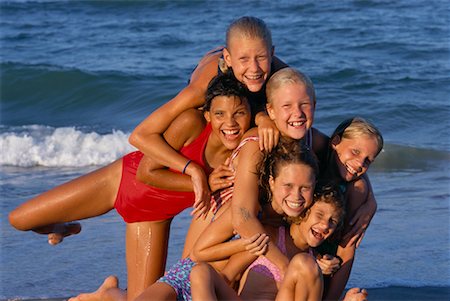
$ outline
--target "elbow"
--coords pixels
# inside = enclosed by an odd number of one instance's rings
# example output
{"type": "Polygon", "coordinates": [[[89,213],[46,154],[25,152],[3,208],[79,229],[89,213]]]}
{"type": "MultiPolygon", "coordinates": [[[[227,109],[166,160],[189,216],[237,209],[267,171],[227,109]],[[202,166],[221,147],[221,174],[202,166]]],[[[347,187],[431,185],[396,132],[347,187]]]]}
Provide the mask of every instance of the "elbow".
{"type": "Polygon", "coordinates": [[[133,131],[130,135],[128,139],[128,142],[133,146],[139,149],[140,149],[140,141],[142,140],[140,130],[139,132],[139,128],[137,128],[133,130],[133,131]]]}

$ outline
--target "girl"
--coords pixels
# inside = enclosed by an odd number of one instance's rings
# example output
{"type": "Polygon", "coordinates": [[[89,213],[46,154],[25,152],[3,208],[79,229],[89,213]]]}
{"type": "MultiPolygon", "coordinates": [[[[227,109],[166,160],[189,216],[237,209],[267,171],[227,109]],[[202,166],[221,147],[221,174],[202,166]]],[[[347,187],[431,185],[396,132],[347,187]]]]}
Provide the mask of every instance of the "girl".
{"type": "MultiPolygon", "coordinates": [[[[201,107],[204,102],[207,83],[216,75],[223,73],[227,69],[232,72],[239,81],[246,85],[249,90],[247,95],[252,108],[252,115],[261,130],[261,146],[270,149],[276,142],[278,135],[278,131],[263,111],[265,104],[265,86],[266,82],[274,72],[287,66],[274,56],[271,33],[264,21],[258,18],[245,16],[238,19],[231,23],[227,30],[226,37],[226,48],[221,47],[210,52],[201,60],[191,77],[190,83],[171,100],[156,110],[139,125],[135,129],[130,136],[130,143],[157,162],[165,166],[170,166],[177,170],[182,170],[187,160],[170,148],[161,136],[167,128],[171,121],[187,109],[201,107]]],[[[209,203],[209,190],[206,177],[200,168],[193,162],[186,169],[186,174],[191,176],[196,196],[195,204],[209,203]]]]}
{"type": "MultiPolygon", "coordinates": [[[[55,232],[54,225],[60,223],[101,215],[115,208],[127,223],[126,246],[128,277],[127,299],[132,300],[164,273],[170,223],[174,216],[193,204],[194,197],[189,177],[185,175],[186,167],[193,161],[207,173],[224,162],[240,141],[244,133],[249,127],[251,119],[249,105],[244,95],[245,87],[230,75],[222,75],[215,78],[208,88],[204,114],[197,110],[186,111],[174,120],[164,135],[168,143],[186,157],[186,166],[179,172],[170,171],[146,158],[144,167],[152,169],[154,178],[159,180],[160,187],[165,185],[164,189],[146,185],[136,180],[136,172],[143,156],[142,152],[133,152],[105,167],[48,191],[23,204],[9,214],[10,223],[19,230],[32,230],[39,233],[55,232]]],[[[126,298],[124,292],[117,289],[110,298],[114,299],[126,298]]],[[[117,279],[107,278],[107,286],[117,286],[117,279]]]]}
{"type": "MultiPolygon", "coordinates": [[[[340,224],[341,226],[344,213],[343,195],[334,186],[319,186],[314,195],[314,203],[301,217],[287,219],[291,222],[291,226],[276,226],[268,224],[264,226],[267,232],[272,233],[271,239],[278,244],[290,260],[287,272],[284,281],[279,272],[278,268],[264,256],[260,256],[246,271],[241,281],[241,285],[238,296],[212,268],[205,264],[200,264],[194,267],[191,274],[192,290],[192,300],[276,300],[321,300],[323,286],[321,273],[312,253],[312,247],[316,247],[333,234],[340,224]]],[[[293,182],[295,177],[298,177],[298,170],[294,173],[290,173],[291,164],[285,164],[279,171],[289,175],[291,182],[286,177],[277,184],[277,178],[271,176],[270,187],[272,207],[277,206],[277,196],[284,192],[286,184],[293,182]]]]}
{"type": "Polygon", "coordinates": [[[319,251],[323,254],[337,255],[341,262],[341,268],[331,277],[326,277],[326,289],[325,300],[337,300],[344,290],[350,274],[357,246],[356,236],[350,229],[350,221],[359,211],[364,210],[368,218],[364,227],[364,232],[376,210],[376,203],[366,201],[371,191],[370,184],[367,180],[366,173],[369,167],[383,148],[383,139],[381,133],[374,125],[360,117],[355,117],[343,121],[336,129],[329,140],[329,146],[321,161],[321,171],[320,178],[337,184],[346,195],[347,202],[347,219],[341,235],[338,239],[323,245],[319,251]]]}
{"type": "MultiPolygon", "coordinates": [[[[272,200],[261,205],[260,210],[262,220],[274,222],[281,226],[282,221],[281,215],[297,217],[303,212],[302,204],[310,205],[312,201],[313,190],[317,168],[317,164],[313,155],[309,150],[305,150],[297,141],[287,141],[278,145],[276,149],[269,155],[270,159],[264,161],[270,164],[271,175],[263,178],[261,182],[270,187],[274,193],[272,200]],[[291,189],[285,189],[288,184],[291,189]]],[[[233,234],[227,227],[230,217],[229,210],[225,210],[223,214],[214,221],[201,235],[197,241],[194,254],[197,248],[202,249],[201,257],[210,261],[219,269],[224,264],[216,261],[226,259],[232,255],[247,250],[245,248],[256,249],[252,252],[260,252],[260,248],[267,239],[263,236],[249,240],[239,239],[229,241],[233,234]],[[209,245],[210,243],[220,241],[219,245],[209,245]]],[[[143,293],[137,300],[163,300],[190,300],[190,289],[189,274],[191,269],[195,264],[193,256],[182,260],[169,270],[167,274],[143,293]]],[[[245,269],[245,265],[238,266],[234,263],[229,262],[228,270],[232,264],[233,268],[237,268],[236,273],[245,269]]]]}

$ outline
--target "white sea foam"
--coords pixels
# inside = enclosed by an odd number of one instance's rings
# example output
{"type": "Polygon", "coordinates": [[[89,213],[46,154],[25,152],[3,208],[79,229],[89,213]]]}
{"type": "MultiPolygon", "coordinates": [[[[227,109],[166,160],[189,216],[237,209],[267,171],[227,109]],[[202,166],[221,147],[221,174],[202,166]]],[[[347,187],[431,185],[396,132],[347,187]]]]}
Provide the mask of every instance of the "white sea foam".
{"type": "Polygon", "coordinates": [[[47,126],[35,125],[31,126],[27,126],[0,134],[0,147],[2,154],[0,157],[0,165],[6,165],[26,167],[39,166],[57,167],[60,166],[76,166],[103,165],[111,162],[134,149],[128,142],[128,134],[119,130],[106,134],[99,134],[95,132],[84,132],[73,127],[52,128],[47,126]]]}

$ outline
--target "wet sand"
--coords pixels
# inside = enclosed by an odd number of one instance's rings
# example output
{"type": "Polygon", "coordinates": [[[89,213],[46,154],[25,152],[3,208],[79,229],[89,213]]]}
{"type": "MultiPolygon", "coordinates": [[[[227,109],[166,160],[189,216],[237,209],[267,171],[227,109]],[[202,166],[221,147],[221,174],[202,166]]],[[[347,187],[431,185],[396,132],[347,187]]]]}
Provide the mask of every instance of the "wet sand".
{"type": "MultiPolygon", "coordinates": [[[[421,287],[417,288],[403,287],[389,287],[385,288],[380,288],[368,289],[370,301],[384,301],[399,300],[422,301],[427,301],[431,300],[436,301],[443,301],[450,300],[450,287],[421,287]]],[[[17,298],[7,299],[3,299],[0,301],[64,301],[68,299],[69,298],[63,298],[21,299],[17,298]]]]}

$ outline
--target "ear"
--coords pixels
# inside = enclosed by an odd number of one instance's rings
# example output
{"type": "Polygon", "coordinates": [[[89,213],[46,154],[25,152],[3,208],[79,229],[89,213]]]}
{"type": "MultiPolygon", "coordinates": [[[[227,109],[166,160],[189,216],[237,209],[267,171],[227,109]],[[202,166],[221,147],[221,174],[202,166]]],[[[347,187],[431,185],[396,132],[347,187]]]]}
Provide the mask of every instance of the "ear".
{"type": "Polygon", "coordinates": [[[210,112],[209,111],[205,111],[204,113],[204,117],[208,123],[209,122],[211,121],[210,115],[210,112]]]}
{"type": "Polygon", "coordinates": [[[339,135],[337,135],[333,137],[331,141],[332,148],[335,149],[338,144],[340,143],[341,139],[339,135]]]}
{"type": "Polygon", "coordinates": [[[274,187],[274,180],[273,176],[270,176],[269,179],[269,187],[273,195],[274,187]]]}
{"type": "Polygon", "coordinates": [[[275,119],[275,115],[273,107],[271,103],[267,103],[266,105],[266,109],[269,117],[272,121],[273,120],[275,119]]]}
{"type": "Polygon", "coordinates": [[[223,57],[225,62],[228,67],[231,67],[232,66],[231,61],[231,55],[227,49],[228,48],[224,48],[223,51],[223,57]]]}

